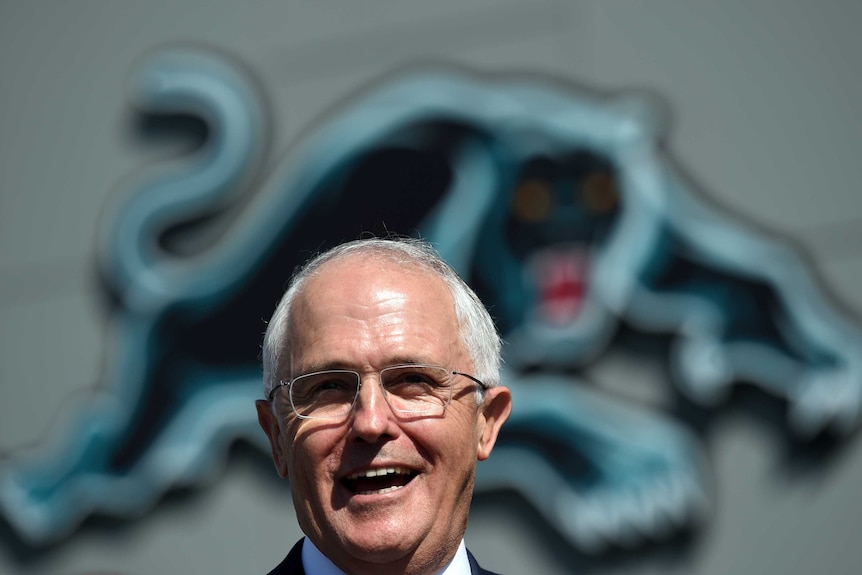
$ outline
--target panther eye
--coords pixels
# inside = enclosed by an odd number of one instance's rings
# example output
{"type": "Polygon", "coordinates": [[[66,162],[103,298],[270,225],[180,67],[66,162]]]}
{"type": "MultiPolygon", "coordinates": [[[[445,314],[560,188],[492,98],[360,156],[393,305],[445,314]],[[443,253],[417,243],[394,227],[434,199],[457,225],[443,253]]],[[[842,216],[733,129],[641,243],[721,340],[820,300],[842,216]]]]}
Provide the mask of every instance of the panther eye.
{"type": "Polygon", "coordinates": [[[584,178],[580,187],[581,199],[584,205],[590,212],[595,213],[602,214],[610,212],[616,209],[618,200],[618,195],[615,180],[612,175],[605,171],[594,171],[584,178]]]}
{"type": "Polygon", "coordinates": [[[514,193],[512,204],[512,211],[518,219],[528,222],[538,222],[546,219],[551,209],[552,201],[552,191],[546,181],[535,179],[529,179],[519,183],[514,193]]]}

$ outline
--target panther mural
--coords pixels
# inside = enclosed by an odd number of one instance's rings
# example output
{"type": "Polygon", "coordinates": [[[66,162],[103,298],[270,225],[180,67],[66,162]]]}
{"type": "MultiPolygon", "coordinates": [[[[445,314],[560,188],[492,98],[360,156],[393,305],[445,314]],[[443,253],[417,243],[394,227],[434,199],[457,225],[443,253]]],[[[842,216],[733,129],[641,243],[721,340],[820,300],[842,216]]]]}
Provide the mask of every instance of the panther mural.
{"type": "Polygon", "coordinates": [[[267,121],[250,80],[223,57],[192,50],[169,50],[150,58],[136,76],[136,104],[145,115],[197,117],[208,127],[201,147],[181,171],[146,176],[134,194],[115,207],[102,240],[101,271],[115,302],[116,351],[104,390],[87,404],[61,443],[4,465],[0,473],[0,509],[22,542],[35,547],[59,541],[90,515],[134,516],[144,513],[171,487],[202,484],[220,469],[231,442],[245,440],[267,451],[255,419],[253,400],[260,395],[259,347],[264,325],[294,267],[325,247],[367,233],[418,234],[432,241],[488,304],[506,340],[504,381],[512,388],[516,407],[493,458],[480,466],[476,489],[516,491],[573,546],[586,552],[666,537],[707,517],[711,500],[708,464],[696,436],[674,416],[627,403],[589,384],[587,373],[625,329],[667,340],[668,384],[704,410],[716,409],[737,383],[755,387],[787,406],[788,428],[805,440],[825,433],[844,437],[857,426],[862,404],[862,337],[818,290],[794,252],[705,204],[662,153],[660,115],[651,100],[630,96],[609,99],[534,79],[434,69],[400,76],[360,94],[294,149],[261,185],[267,121]],[[180,249],[188,239],[207,235],[214,238],[206,248],[180,249]],[[241,207],[235,199],[254,187],[253,199],[241,207]]]}

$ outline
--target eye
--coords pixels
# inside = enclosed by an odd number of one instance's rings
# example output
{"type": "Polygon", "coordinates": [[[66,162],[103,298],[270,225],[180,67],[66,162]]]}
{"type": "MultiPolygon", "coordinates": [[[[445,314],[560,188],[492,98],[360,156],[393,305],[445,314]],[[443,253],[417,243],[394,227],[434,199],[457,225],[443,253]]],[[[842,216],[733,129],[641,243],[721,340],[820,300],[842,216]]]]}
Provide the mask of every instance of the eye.
{"type": "Polygon", "coordinates": [[[348,383],[342,380],[336,379],[328,379],[314,384],[313,391],[316,393],[323,393],[329,391],[341,391],[349,388],[348,383]]]}
{"type": "Polygon", "coordinates": [[[604,214],[612,211],[617,207],[618,195],[615,180],[612,175],[605,171],[594,171],[584,178],[580,187],[581,199],[588,210],[593,213],[604,214]]]}
{"type": "Polygon", "coordinates": [[[358,386],[356,373],[351,372],[321,372],[302,376],[296,379],[291,386],[291,396],[295,403],[304,404],[337,401],[347,398],[352,398],[358,386]]]}
{"type": "Polygon", "coordinates": [[[520,182],[515,190],[511,208],[514,215],[519,219],[528,222],[539,222],[547,218],[551,208],[552,200],[552,193],[548,183],[539,179],[529,179],[520,182]]]}
{"type": "Polygon", "coordinates": [[[414,397],[424,395],[433,394],[448,387],[449,377],[448,371],[442,368],[405,366],[384,370],[384,385],[389,392],[402,397],[414,397]]]}

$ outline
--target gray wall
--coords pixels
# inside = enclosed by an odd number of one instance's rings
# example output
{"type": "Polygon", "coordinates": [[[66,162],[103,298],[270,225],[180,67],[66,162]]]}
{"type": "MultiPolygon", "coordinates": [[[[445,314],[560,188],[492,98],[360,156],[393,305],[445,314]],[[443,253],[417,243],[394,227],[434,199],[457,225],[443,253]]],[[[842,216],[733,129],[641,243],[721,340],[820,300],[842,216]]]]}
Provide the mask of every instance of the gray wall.
{"type": "MultiPolygon", "coordinates": [[[[112,333],[95,270],[97,233],[110,200],[129,192],[129,183],[147,167],[178,157],[174,143],[146,144],[130,136],[126,84],[132,66],[149,50],[175,42],[213,45],[244,63],[260,81],[274,117],[271,164],[332,105],[384,73],[420,62],[457,62],[482,69],[544,72],[597,90],[648,89],[668,101],[672,120],[666,148],[712,201],[742,218],[787,238],[804,250],[826,289],[857,319],[862,313],[862,200],[860,195],[862,127],[856,107],[862,98],[859,64],[862,4],[849,0],[813,3],[742,0],[707,2],[593,0],[546,2],[482,0],[409,3],[390,0],[261,2],[198,0],[134,2],[32,0],[0,3],[0,420],[0,451],[8,458],[60,437],[70,413],[96,389],[112,350],[112,333]]],[[[716,511],[700,534],[678,553],[660,552],[608,563],[602,573],[857,573],[862,563],[858,534],[862,525],[862,442],[850,440],[838,454],[808,474],[789,473],[782,463],[783,443],[750,417],[730,415],[717,422],[707,449],[714,471],[716,511]]],[[[287,490],[264,474],[254,459],[240,456],[205,489],[172,498],[140,521],[85,530],[64,546],[21,563],[0,541],[0,573],[263,573],[276,564],[299,534],[287,490]]],[[[512,508],[482,500],[473,514],[467,540],[485,567],[510,573],[569,573],[572,567],[512,508]]]]}

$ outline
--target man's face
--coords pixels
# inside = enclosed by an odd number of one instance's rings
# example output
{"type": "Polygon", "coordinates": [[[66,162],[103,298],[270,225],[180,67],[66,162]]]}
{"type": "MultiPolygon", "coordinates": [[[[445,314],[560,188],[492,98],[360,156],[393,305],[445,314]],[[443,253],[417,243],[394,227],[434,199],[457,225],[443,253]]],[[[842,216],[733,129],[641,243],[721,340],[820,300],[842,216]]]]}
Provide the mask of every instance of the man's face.
{"type": "Polygon", "coordinates": [[[509,412],[510,396],[505,387],[488,390],[483,406],[477,406],[474,382],[456,375],[453,397],[443,416],[423,417],[396,415],[385,401],[377,373],[384,367],[405,363],[426,363],[471,373],[473,364],[460,342],[452,298],[443,281],[431,275],[359,255],[326,264],[319,275],[309,279],[294,303],[290,334],[290,358],[278,376],[284,379],[322,369],[340,368],[356,370],[362,374],[362,386],[354,409],[343,421],[298,419],[284,401],[279,403],[276,417],[262,401],[258,406],[262,426],[270,437],[278,473],[289,478],[299,524],[319,549],[344,570],[375,572],[383,563],[413,571],[437,568],[452,557],[466,527],[476,462],[489,456],[499,429],[509,412]],[[364,478],[369,471],[391,470],[382,477],[364,478]]]}

